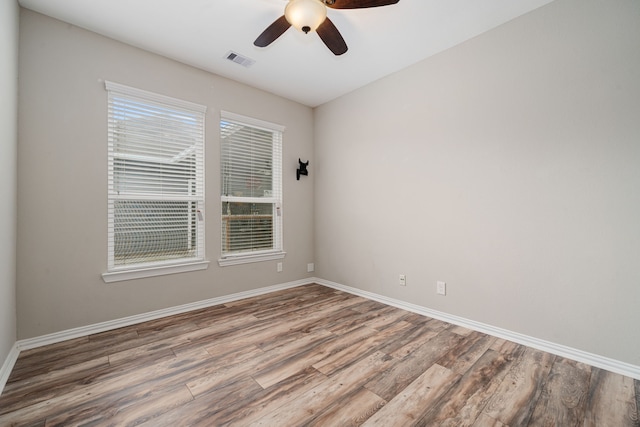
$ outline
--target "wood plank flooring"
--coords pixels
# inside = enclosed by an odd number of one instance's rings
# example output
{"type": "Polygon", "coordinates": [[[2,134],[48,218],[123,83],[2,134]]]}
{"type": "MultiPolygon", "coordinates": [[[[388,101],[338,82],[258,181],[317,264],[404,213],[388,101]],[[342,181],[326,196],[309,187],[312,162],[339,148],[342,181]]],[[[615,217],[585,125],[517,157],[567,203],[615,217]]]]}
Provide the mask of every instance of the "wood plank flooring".
{"type": "Polygon", "coordinates": [[[583,426],[612,427],[639,426],[640,381],[616,374],[319,285],[307,285],[22,352],[0,397],[0,426],[257,426],[583,426]]]}

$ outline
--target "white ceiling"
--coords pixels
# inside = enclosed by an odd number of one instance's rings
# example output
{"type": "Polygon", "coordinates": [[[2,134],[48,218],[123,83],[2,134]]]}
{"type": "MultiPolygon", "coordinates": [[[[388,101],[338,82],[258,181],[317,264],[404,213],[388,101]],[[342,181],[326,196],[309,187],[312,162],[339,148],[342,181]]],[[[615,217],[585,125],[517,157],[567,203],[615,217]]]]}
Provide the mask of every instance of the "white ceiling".
{"type": "Polygon", "coordinates": [[[552,1],[548,0],[400,0],[398,4],[384,7],[350,10],[328,10],[328,15],[344,37],[350,50],[338,58],[328,50],[315,33],[306,34],[291,28],[267,48],[256,48],[252,42],[269,25],[283,14],[286,0],[19,0],[22,6],[103,35],[214,73],[276,94],[312,107],[317,106],[453,46],[552,1]],[[229,50],[250,58],[256,62],[249,69],[225,59],[229,50]]]}

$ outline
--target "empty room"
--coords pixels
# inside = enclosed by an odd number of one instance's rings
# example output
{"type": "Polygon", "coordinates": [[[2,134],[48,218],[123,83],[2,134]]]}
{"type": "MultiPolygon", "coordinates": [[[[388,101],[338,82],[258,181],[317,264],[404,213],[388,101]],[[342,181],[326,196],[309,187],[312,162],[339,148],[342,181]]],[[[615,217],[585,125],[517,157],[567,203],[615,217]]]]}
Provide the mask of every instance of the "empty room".
{"type": "Polygon", "coordinates": [[[636,0],[235,0],[131,1],[5,0],[0,7],[0,402],[0,426],[209,426],[228,425],[299,426],[640,426],[640,2],[636,0]]]}

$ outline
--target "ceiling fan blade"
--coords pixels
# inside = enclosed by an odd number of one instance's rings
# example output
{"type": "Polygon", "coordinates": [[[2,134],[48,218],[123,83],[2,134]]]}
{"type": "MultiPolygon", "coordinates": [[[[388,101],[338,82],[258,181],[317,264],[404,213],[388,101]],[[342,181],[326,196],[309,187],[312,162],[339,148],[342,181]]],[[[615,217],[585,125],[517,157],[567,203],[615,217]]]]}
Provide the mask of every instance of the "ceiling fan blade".
{"type": "Polygon", "coordinates": [[[254,45],[258,47],[265,47],[272,43],[284,33],[291,25],[286,19],[284,15],[275,21],[262,32],[254,42],[254,45]]]}
{"type": "Polygon", "coordinates": [[[335,9],[350,9],[367,8],[383,6],[391,5],[395,4],[399,2],[399,0],[325,0],[326,6],[335,9]]]}
{"type": "Polygon", "coordinates": [[[316,31],[321,39],[324,43],[334,54],[338,56],[344,54],[348,49],[347,45],[336,26],[335,26],[331,20],[327,17],[323,23],[318,27],[316,31]]]}

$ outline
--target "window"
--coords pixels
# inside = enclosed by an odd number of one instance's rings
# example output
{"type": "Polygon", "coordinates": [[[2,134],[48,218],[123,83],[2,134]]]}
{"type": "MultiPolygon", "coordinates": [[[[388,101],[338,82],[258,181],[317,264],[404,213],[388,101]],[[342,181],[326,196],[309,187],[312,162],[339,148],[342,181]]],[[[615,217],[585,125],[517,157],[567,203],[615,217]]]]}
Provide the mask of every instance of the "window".
{"type": "Polygon", "coordinates": [[[205,268],[204,260],[204,115],[206,107],[109,82],[105,82],[108,93],[108,273],[102,274],[106,281],[120,280],[205,268]],[[117,273],[137,271],[134,275],[121,275],[117,273]]]}
{"type": "Polygon", "coordinates": [[[220,265],[226,265],[283,258],[282,237],[282,181],[281,177],[282,135],[285,127],[223,111],[220,120],[221,143],[221,253],[220,265]]]}

